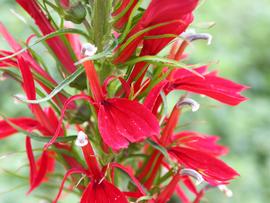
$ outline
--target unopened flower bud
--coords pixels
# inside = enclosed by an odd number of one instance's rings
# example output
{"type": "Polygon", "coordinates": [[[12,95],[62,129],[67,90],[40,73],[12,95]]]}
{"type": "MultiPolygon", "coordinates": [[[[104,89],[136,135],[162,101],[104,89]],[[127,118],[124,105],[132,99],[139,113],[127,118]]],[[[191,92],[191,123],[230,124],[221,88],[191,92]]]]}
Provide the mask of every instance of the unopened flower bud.
{"type": "Polygon", "coordinates": [[[186,169],[182,169],[180,172],[180,175],[185,175],[193,177],[196,181],[196,185],[197,185],[201,184],[204,180],[201,174],[196,171],[196,170],[188,168],[184,168],[186,169]]]}
{"type": "Polygon", "coordinates": [[[86,15],[86,11],[84,6],[81,2],[80,0],[58,0],[60,5],[62,9],[64,19],[70,21],[74,23],[79,24],[84,20],[86,15]]]}
{"type": "Polygon", "coordinates": [[[87,145],[88,144],[88,140],[87,136],[83,131],[79,131],[77,135],[77,138],[75,142],[75,145],[79,147],[83,147],[87,145]]]}
{"type": "Polygon", "coordinates": [[[93,45],[94,44],[89,43],[85,43],[84,45],[83,43],[82,50],[82,55],[87,56],[92,56],[96,53],[97,49],[98,48],[93,45]]]}
{"type": "Polygon", "coordinates": [[[195,111],[199,110],[200,106],[200,104],[194,100],[190,98],[182,98],[184,99],[180,99],[178,103],[176,104],[178,108],[182,107],[183,106],[187,106],[185,105],[191,106],[192,113],[193,112],[197,112],[195,111]]]}

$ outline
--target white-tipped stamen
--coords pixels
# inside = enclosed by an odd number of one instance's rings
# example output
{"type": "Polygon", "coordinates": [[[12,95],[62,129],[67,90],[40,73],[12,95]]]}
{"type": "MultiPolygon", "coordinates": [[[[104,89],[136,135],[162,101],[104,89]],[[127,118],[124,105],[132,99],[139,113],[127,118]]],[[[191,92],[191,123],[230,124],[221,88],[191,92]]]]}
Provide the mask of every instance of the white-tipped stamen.
{"type": "Polygon", "coordinates": [[[182,98],[184,99],[180,99],[178,103],[176,104],[178,108],[179,108],[186,105],[191,106],[192,113],[193,112],[195,112],[199,110],[200,106],[200,104],[194,100],[190,98],[182,98]]]}
{"type": "Polygon", "coordinates": [[[84,45],[83,43],[82,49],[81,51],[83,56],[93,56],[97,51],[97,46],[96,48],[93,44],[89,43],[85,43],[84,45]]]}
{"type": "Polygon", "coordinates": [[[180,35],[181,37],[185,39],[192,35],[195,35],[196,33],[195,29],[188,29],[180,35]]]}
{"type": "Polygon", "coordinates": [[[233,196],[233,192],[225,185],[218,185],[218,189],[224,193],[227,197],[232,197],[233,196]]]}
{"type": "Polygon", "coordinates": [[[207,45],[210,45],[212,42],[212,38],[213,38],[211,34],[207,33],[196,33],[195,30],[191,30],[187,31],[181,34],[181,38],[182,37],[186,40],[190,42],[197,40],[207,40],[207,45]]]}
{"type": "Polygon", "coordinates": [[[201,184],[204,180],[201,174],[196,171],[196,170],[188,168],[184,168],[186,169],[182,169],[180,172],[180,175],[185,175],[193,177],[196,181],[195,185],[196,184],[197,185],[201,184]]]}
{"type": "Polygon", "coordinates": [[[75,144],[76,146],[81,147],[86,146],[88,144],[88,140],[87,136],[83,131],[79,131],[77,135],[77,140],[76,138],[75,144]]]}

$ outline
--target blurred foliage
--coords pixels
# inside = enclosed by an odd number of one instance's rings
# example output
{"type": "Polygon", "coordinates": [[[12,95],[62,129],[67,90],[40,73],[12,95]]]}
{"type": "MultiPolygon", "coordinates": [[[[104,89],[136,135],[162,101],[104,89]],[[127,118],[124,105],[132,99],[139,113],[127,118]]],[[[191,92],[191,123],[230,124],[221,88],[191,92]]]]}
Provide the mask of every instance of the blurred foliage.
{"type": "MultiPolygon", "coordinates": [[[[221,75],[252,87],[244,94],[251,99],[237,107],[229,107],[203,97],[195,97],[201,104],[201,108],[198,113],[190,115],[186,113],[179,121],[182,128],[196,130],[203,133],[221,135],[220,143],[230,147],[230,153],[224,159],[241,174],[230,186],[234,193],[233,198],[226,198],[222,193],[215,189],[209,191],[204,199],[205,202],[221,203],[230,202],[242,202],[249,203],[268,202],[270,198],[270,150],[269,128],[270,118],[269,114],[270,86],[270,56],[269,41],[270,31],[269,27],[270,11],[270,4],[269,0],[254,1],[250,0],[240,1],[229,0],[225,1],[219,0],[201,1],[201,5],[195,13],[196,17],[193,26],[198,32],[206,32],[212,34],[213,40],[211,46],[207,46],[205,42],[195,42],[189,47],[188,52],[192,62],[197,63],[210,63],[212,69],[218,69],[221,75]],[[214,26],[209,29],[202,28],[205,22],[215,22],[214,26]]],[[[38,202],[36,196],[42,194],[50,198],[54,197],[56,191],[52,192],[48,187],[43,187],[34,192],[31,196],[26,196],[28,184],[27,176],[28,170],[26,165],[27,161],[25,153],[16,153],[24,150],[24,135],[17,135],[1,141],[0,154],[0,202],[7,203],[19,202],[24,203],[38,202]],[[9,170],[23,176],[18,178],[6,171],[9,170]]],[[[26,17],[28,22],[33,23],[16,4],[14,0],[0,0],[0,19],[21,43],[31,33],[24,23],[15,16],[11,9],[26,17]]],[[[0,91],[1,95],[0,106],[0,112],[10,117],[30,114],[23,103],[14,104],[13,95],[21,92],[20,86],[11,80],[0,81],[0,91]]],[[[69,194],[65,202],[76,202],[76,198],[69,194]]],[[[1,48],[7,48],[6,42],[0,37],[1,48]]],[[[61,178],[55,178],[56,183],[60,184],[61,178]]],[[[171,97],[178,96],[174,93],[171,97]]]]}

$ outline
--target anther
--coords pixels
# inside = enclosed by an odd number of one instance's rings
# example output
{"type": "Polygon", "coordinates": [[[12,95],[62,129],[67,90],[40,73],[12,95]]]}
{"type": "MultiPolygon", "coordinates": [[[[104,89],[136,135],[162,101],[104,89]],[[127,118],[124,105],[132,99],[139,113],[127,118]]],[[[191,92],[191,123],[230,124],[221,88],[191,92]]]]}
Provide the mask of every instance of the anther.
{"type": "Polygon", "coordinates": [[[93,44],[89,43],[86,43],[82,45],[82,49],[81,52],[83,56],[93,56],[97,51],[97,46],[96,48],[93,44]]]}
{"type": "Polygon", "coordinates": [[[196,33],[195,30],[189,30],[189,31],[182,33],[181,36],[182,37],[186,40],[190,42],[197,40],[207,40],[207,44],[210,45],[212,41],[212,35],[211,35],[208,33],[196,33]]]}
{"type": "Polygon", "coordinates": [[[192,113],[193,112],[197,112],[195,111],[199,110],[200,106],[200,104],[194,100],[190,98],[182,98],[184,99],[180,99],[177,103],[178,104],[176,104],[178,108],[180,108],[187,105],[190,106],[191,106],[192,113]]]}
{"type": "Polygon", "coordinates": [[[188,168],[184,168],[186,169],[182,169],[180,172],[180,175],[185,175],[193,177],[196,181],[196,185],[197,185],[201,184],[204,180],[201,174],[196,171],[196,170],[188,168]]]}
{"type": "Polygon", "coordinates": [[[83,131],[79,131],[77,135],[77,138],[75,142],[76,146],[81,147],[86,146],[88,144],[88,140],[87,136],[83,131]]]}

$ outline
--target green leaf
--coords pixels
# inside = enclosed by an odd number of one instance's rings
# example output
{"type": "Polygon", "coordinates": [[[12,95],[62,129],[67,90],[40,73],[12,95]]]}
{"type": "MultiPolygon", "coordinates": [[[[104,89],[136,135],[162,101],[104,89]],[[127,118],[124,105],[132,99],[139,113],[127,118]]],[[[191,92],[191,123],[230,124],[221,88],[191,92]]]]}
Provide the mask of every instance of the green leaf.
{"type": "Polygon", "coordinates": [[[60,92],[68,85],[76,79],[80,74],[84,72],[84,67],[79,67],[75,72],[70,75],[64,80],[60,83],[58,85],[55,89],[53,89],[51,93],[44,97],[40,99],[34,100],[29,100],[25,98],[17,97],[16,98],[21,101],[26,103],[37,104],[51,100],[52,98],[60,92]]]}
{"type": "Polygon", "coordinates": [[[131,13],[127,23],[126,24],[125,28],[119,39],[119,42],[122,43],[126,37],[129,32],[131,27],[133,26],[131,25],[134,17],[136,13],[143,1],[144,0],[138,0],[137,4],[136,4],[131,13]]]}
{"type": "MultiPolygon", "coordinates": [[[[0,112],[1,117],[11,126],[19,132],[24,134],[28,136],[34,140],[42,142],[46,142],[46,143],[50,141],[51,139],[51,137],[45,137],[41,136],[37,133],[33,132],[29,132],[23,129],[19,126],[15,124],[7,118],[6,117],[6,116],[1,113],[0,112]]],[[[65,142],[74,141],[77,137],[77,135],[72,135],[70,136],[62,137],[58,137],[56,140],[56,142],[65,142]]]]}
{"type": "Polygon", "coordinates": [[[169,154],[168,154],[166,149],[162,146],[158,144],[150,139],[148,139],[146,140],[148,144],[149,144],[154,148],[161,152],[167,160],[170,160],[170,158],[169,154]]]}
{"type": "Polygon", "coordinates": [[[5,57],[0,58],[0,62],[1,61],[12,58],[26,51],[30,48],[31,48],[36,45],[44,41],[54,37],[64,35],[70,33],[78,34],[83,35],[87,40],[88,36],[84,32],[78,29],[74,28],[67,28],[65,29],[61,29],[44,36],[40,38],[32,44],[28,46],[27,46],[19,51],[15,53],[5,57]]]}
{"type": "MultiPolygon", "coordinates": [[[[130,8],[135,0],[130,0],[128,4],[118,15],[114,16],[114,22],[116,22],[120,20],[126,13],[130,8]]],[[[118,7],[116,10],[119,9],[118,7]]],[[[120,6],[120,3],[119,4],[120,6]]]]}
{"type": "Polygon", "coordinates": [[[180,39],[179,35],[171,34],[161,34],[163,35],[159,35],[145,36],[144,39],[146,40],[155,39],[170,38],[178,38],[179,37],[180,39]]]}
{"type": "Polygon", "coordinates": [[[206,64],[201,64],[187,65],[179,62],[175,60],[166,58],[159,56],[154,56],[149,55],[145,56],[137,57],[128,61],[121,66],[132,65],[141,62],[147,62],[151,64],[162,66],[170,68],[180,67],[185,69],[202,78],[204,78],[205,77],[192,69],[193,68],[205,65],[206,64]]]}
{"type": "MultiPolygon", "coordinates": [[[[36,141],[43,142],[47,143],[48,142],[51,140],[51,137],[47,137],[41,136],[35,133],[29,133],[28,135],[34,140],[36,141]]],[[[69,142],[76,140],[77,136],[78,135],[69,135],[71,136],[59,137],[56,139],[56,142],[60,142],[64,143],[69,142]]]]}
{"type": "Polygon", "coordinates": [[[154,197],[152,196],[143,196],[139,198],[138,198],[135,203],[140,203],[138,202],[150,200],[154,197]]]}
{"type": "MultiPolygon", "coordinates": [[[[175,22],[179,22],[181,20],[174,20],[166,22],[165,22],[153,25],[146,28],[136,33],[126,40],[126,41],[119,49],[119,53],[120,53],[133,41],[137,38],[146,33],[154,29],[170,24],[175,22]]],[[[118,40],[121,41],[121,40],[122,39],[118,40]]]]}

